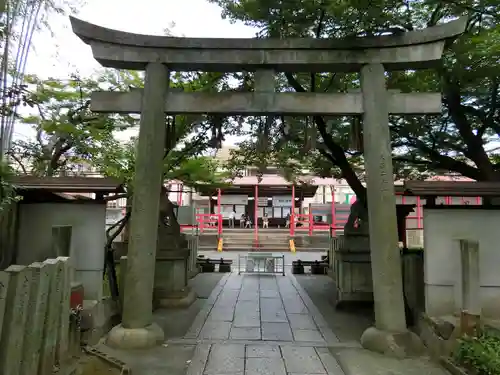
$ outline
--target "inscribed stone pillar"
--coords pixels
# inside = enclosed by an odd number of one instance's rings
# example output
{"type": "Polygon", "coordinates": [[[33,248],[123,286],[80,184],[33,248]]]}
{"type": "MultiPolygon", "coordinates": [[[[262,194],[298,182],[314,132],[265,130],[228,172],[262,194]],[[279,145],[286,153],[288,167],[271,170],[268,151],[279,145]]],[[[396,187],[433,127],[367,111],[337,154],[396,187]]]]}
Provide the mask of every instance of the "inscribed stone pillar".
{"type": "Polygon", "coordinates": [[[165,116],[164,109],[169,86],[169,73],[165,65],[158,63],[149,63],[146,68],[146,75],[142,101],[142,109],[136,162],[132,210],[124,290],[122,324],[113,328],[108,337],[108,344],[112,346],[127,349],[152,347],[163,341],[164,335],[160,327],[153,323],[152,316],[152,302],[156,251],[158,231],[159,199],[163,176],[163,165],[165,134],[165,116]]]}
{"type": "Polygon", "coordinates": [[[42,347],[43,331],[48,306],[47,302],[51,278],[48,265],[44,263],[32,263],[29,267],[32,271],[32,280],[30,293],[29,306],[28,308],[30,312],[27,319],[26,328],[24,339],[24,359],[21,364],[21,374],[37,374],[40,357],[40,348],[42,347]]]}
{"type": "Polygon", "coordinates": [[[364,112],[363,122],[364,140],[364,155],[367,186],[367,191],[370,241],[375,307],[376,327],[382,330],[397,332],[402,332],[406,330],[406,325],[404,309],[400,255],[398,243],[396,207],[388,118],[388,97],[385,81],[385,72],[382,63],[364,66],[361,71],[361,78],[364,112]]]}
{"type": "Polygon", "coordinates": [[[361,71],[361,81],[363,101],[363,126],[364,158],[367,187],[368,215],[375,315],[375,327],[364,332],[361,341],[365,348],[400,357],[406,356],[409,351],[417,352],[422,349],[418,339],[407,331],[404,306],[400,252],[398,245],[397,218],[388,116],[388,95],[385,82],[385,71],[382,64],[370,64],[363,67],[361,71]]]}
{"type": "Polygon", "coordinates": [[[47,308],[44,327],[43,325],[42,345],[40,351],[40,356],[39,371],[41,375],[48,375],[52,373],[56,357],[57,341],[59,329],[60,315],[61,310],[60,305],[62,293],[63,272],[64,272],[62,261],[55,259],[48,259],[43,262],[47,271],[50,276],[49,289],[49,293],[47,297],[47,308]]]}
{"type": "Polygon", "coordinates": [[[479,265],[479,243],[476,241],[460,240],[461,258],[461,277],[462,297],[460,313],[461,317],[461,330],[462,334],[473,335],[477,333],[480,326],[481,304],[480,270],[479,265]]]}
{"type": "Polygon", "coordinates": [[[5,273],[9,275],[9,285],[6,297],[6,306],[4,318],[4,325],[2,335],[0,339],[0,374],[21,375],[21,365],[24,353],[23,349],[24,341],[24,335],[28,313],[28,307],[30,294],[31,278],[32,270],[24,266],[16,265],[12,265],[5,270],[5,273]]]}

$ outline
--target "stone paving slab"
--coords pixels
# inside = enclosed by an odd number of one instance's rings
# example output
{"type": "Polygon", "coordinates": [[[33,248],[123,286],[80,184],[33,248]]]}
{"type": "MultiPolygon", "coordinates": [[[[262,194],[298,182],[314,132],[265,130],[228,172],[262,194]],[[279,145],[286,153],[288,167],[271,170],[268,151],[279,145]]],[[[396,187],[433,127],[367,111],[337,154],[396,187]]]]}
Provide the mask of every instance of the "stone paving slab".
{"type": "Polygon", "coordinates": [[[446,371],[426,359],[397,360],[372,353],[361,348],[359,342],[340,342],[320,312],[293,275],[281,276],[238,275],[233,273],[227,275],[214,290],[186,336],[182,339],[168,341],[165,345],[197,345],[186,375],[447,375],[446,371]]]}
{"type": "Polygon", "coordinates": [[[300,347],[259,344],[241,345],[228,342],[221,344],[214,344],[208,349],[206,344],[199,344],[187,372],[188,375],[230,375],[234,374],[249,375],[345,375],[333,355],[325,347],[321,351],[313,347],[300,347]]]}
{"type": "Polygon", "coordinates": [[[338,359],[338,363],[344,371],[345,375],[449,375],[449,373],[438,365],[425,358],[412,358],[399,360],[361,349],[338,349],[333,352],[338,359]]]}

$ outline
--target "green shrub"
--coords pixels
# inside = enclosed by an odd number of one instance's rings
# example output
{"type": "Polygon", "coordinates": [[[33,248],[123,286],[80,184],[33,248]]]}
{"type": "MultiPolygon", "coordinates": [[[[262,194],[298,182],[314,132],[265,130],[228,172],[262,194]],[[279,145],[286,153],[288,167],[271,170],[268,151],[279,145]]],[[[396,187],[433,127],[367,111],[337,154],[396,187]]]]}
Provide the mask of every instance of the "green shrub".
{"type": "Polygon", "coordinates": [[[500,375],[500,336],[496,333],[490,331],[486,331],[477,337],[466,337],[461,339],[458,347],[455,353],[455,359],[457,363],[479,375],[500,375]]]}

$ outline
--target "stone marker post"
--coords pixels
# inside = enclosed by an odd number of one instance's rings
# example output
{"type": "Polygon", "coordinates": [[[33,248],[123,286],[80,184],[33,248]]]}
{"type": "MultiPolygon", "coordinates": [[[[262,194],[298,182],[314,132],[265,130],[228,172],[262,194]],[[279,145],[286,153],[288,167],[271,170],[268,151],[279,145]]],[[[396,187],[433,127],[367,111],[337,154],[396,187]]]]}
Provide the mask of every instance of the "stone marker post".
{"type": "Polygon", "coordinates": [[[461,284],[462,298],[460,316],[461,316],[460,327],[462,334],[473,335],[477,334],[480,327],[481,304],[480,299],[481,294],[480,281],[479,256],[479,243],[476,241],[460,240],[461,260],[461,284]]]}
{"type": "Polygon", "coordinates": [[[135,179],[129,241],[125,279],[123,303],[123,315],[122,324],[113,328],[108,337],[107,343],[111,346],[124,349],[145,348],[155,346],[165,338],[162,329],[152,321],[152,301],[154,278],[155,259],[157,244],[159,208],[159,199],[163,177],[163,164],[165,140],[165,103],[169,87],[169,73],[166,66],[160,63],[151,62],[146,67],[146,75],[144,89],[142,97],[142,109],[137,154],[135,179]]]}
{"type": "Polygon", "coordinates": [[[389,124],[388,95],[385,79],[385,70],[383,64],[367,64],[361,70],[361,84],[363,100],[363,126],[364,158],[366,176],[370,240],[370,246],[376,326],[366,330],[361,337],[362,345],[369,349],[400,357],[404,357],[414,351],[420,352],[422,348],[418,338],[407,330],[404,306],[400,252],[398,244],[397,218],[389,124]]]}
{"type": "Polygon", "coordinates": [[[56,259],[60,262],[62,269],[61,280],[61,299],[59,305],[60,309],[59,314],[59,328],[57,342],[57,347],[56,358],[58,363],[61,364],[68,360],[69,348],[69,336],[70,314],[70,297],[71,291],[72,269],[69,261],[69,257],[59,257],[56,259]]]}
{"type": "Polygon", "coordinates": [[[40,348],[42,347],[43,331],[48,306],[47,301],[49,293],[50,280],[49,265],[42,263],[32,263],[29,267],[32,271],[32,278],[29,305],[29,312],[26,327],[24,341],[24,358],[21,365],[21,373],[26,375],[31,374],[37,374],[40,356],[40,348]]]}
{"type": "Polygon", "coordinates": [[[4,318],[4,324],[2,335],[0,339],[0,374],[17,375],[21,375],[21,365],[24,353],[23,351],[24,337],[28,313],[28,305],[30,293],[31,276],[32,270],[24,266],[16,265],[12,265],[5,270],[5,273],[9,275],[9,284],[6,301],[6,308],[4,318]]]}
{"type": "Polygon", "coordinates": [[[0,342],[1,344],[2,330],[5,315],[7,298],[7,294],[10,278],[9,274],[3,271],[0,271],[0,342]]]}
{"type": "Polygon", "coordinates": [[[56,358],[57,341],[58,335],[60,316],[60,305],[62,289],[63,273],[63,265],[58,259],[48,259],[44,261],[45,268],[50,275],[49,292],[47,299],[47,312],[43,329],[42,346],[40,350],[40,358],[39,371],[40,375],[48,375],[52,374],[56,358]]]}

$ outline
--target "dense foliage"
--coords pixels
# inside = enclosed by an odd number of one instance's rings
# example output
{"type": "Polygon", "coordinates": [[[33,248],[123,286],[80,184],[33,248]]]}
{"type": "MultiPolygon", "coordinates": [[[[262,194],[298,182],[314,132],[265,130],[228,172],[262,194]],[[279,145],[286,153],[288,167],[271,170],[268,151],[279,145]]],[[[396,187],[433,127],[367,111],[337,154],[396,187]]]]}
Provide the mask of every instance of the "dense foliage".
{"type": "MultiPolygon", "coordinates": [[[[455,41],[449,41],[442,65],[433,70],[393,72],[388,74],[387,85],[389,89],[397,89],[403,92],[442,91],[444,107],[442,116],[392,116],[390,121],[396,178],[421,178],[434,173],[453,172],[476,180],[489,181],[500,179],[500,166],[496,149],[500,133],[500,111],[498,102],[500,78],[500,31],[497,0],[465,0],[455,1],[419,0],[415,1],[401,0],[382,1],[378,0],[336,1],[327,0],[210,0],[223,8],[223,16],[259,28],[259,37],[295,37],[336,38],[399,33],[437,25],[459,16],[468,16],[467,33],[455,41]]],[[[264,168],[270,162],[279,165],[290,175],[304,167],[321,175],[344,177],[360,198],[365,199],[365,191],[360,182],[363,178],[362,152],[359,147],[361,120],[355,117],[327,118],[318,116],[313,118],[297,118],[249,119],[249,140],[243,143],[240,151],[234,154],[232,168],[237,169],[250,160],[264,168]]],[[[278,91],[345,92],[359,87],[359,74],[337,74],[288,74],[278,76],[278,91]]],[[[242,90],[250,79],[236,77],[242,90]]]]}
{"type": "Polygon", "coordinates": [[[461,339],[455,355],[455,359],[457,363],[472,371],[478,375],[500,375],[500,336],[496,333],[487,331],[476,337],[466,337],[461,339]]]}

